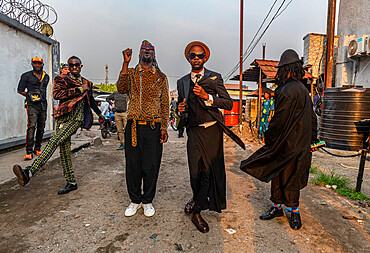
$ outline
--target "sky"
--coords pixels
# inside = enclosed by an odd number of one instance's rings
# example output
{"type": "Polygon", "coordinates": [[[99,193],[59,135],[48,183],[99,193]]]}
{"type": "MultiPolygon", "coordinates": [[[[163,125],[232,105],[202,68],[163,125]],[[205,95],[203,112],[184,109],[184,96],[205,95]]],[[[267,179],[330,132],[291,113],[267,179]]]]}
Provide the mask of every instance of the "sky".
{"type": "MultiPolygon", "coordinates": [[[[142,40],[147,39],[155,46],[157,60],[161,69],[168,77],[171,91],[176,88],[176,81],[184,75],[190,72],[190,66],[184,57],[184,49],[189,42],[199,40],[207,44],[211,52],[211,56],[205,67],[220,73],[224,76],[239,62],[239,44],[240,0],[147,0],[143,1],[129,0],[62,0],[42,0],[42,2],[51,6],[57,11],[58,21],[53,25],[54,31],[53,38],[60,42],[61,56],[61,62],[66,62],[69,56],[76,55],[82,59],[84,65],[82,75],[96,84],[104,82],[105,74],[105,64],[109,67],[109,83],[115,83],[122,65],[122,51],[127,48],[133,48],[133,56],[129,67],[134,67],[138,62],[139,50],[142,40]]],[[[326,33],[327,7],[327,1],[321,0],[293,0],[287,8],[271,25],[251,55],[243,64],[243,69],[249,68],[254,59],[262,58],[262,43],[266,43],[266,59],[277,60],[285,49],[292,48],[303,56],[303,37],[309,33],[326,33]]],[[[244,50],[245,50],[271,7],[275,0],[244,0],[244,50]]],[[[278,0],[272,13],[274,14],[277,9],[284,0],[278,0]]]]}

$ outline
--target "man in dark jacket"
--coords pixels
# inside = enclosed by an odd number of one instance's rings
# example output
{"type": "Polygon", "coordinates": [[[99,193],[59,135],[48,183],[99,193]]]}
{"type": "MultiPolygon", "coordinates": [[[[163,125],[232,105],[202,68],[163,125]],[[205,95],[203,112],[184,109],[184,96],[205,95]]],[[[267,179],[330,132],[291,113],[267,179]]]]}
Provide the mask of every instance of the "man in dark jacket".
{"type": "Polygon", "coordinates": [[[18,182],[21,186],[25,186],[29,182],[31,177],[35,175],[49,159],[58,147],[60,148],[61,161],[67,185],[57,193],[60,194],[65,194],[77,189],[77,185],[72,168],[71,153],[71,136],[81,127],[88,129],[91,127],[93,118],[90,106],[101,119],[103,117],[92,96],[92,89],[93,83],[84,78],[80,74],[82,66],[81,60],[75,56],[71,56],[68,61],[70,73],[66,75],[60,75],[56,77],[54,81],[53,94],[54,99],[59,100],[59,106],[57,112],[53,115],[56,121],[56,133],[49,141],[45,148],[37,159],[29,166],[23,169],[18,165],[13,165],[13,171],[18,178],[18,182]]]}
{"type": "Polygon", "coordinates": [[[293,50],[289,49],[284,52],[281,56],[276,77],[279,83],[278,87],[275,92],[276,104],[275,113],[270,122],[268,130],[265,133],[265,145],[254,153],[248,159],[241,162],[241,169],[256,178],[264,182],[269,182],[271,179],[271,200],[274,206],[267,212],[259,217],[263,220],[268,220],[284,215],[281,204],[286,206],[286,212],[290,212],[289,222],[292,229],[300,229],[302,225],[298,207],[300,190],[304,188],[307,184],[311,159],[310,144],[317,141],[317,120],[312,108],[312,103],[308,91],[300,81],[301,81],[305,73],[297,53],[293,50]]]}
{"type": "Polygon", "coordinates": [[[19,82],[17,92],[26,97],[27,121],[26,146],[26,153],[25,160],[31,160],[33,157],[33,152],[37,155],[41,155],[41,144],[43,137],[44,131],[47,112],[47,96],[46,92],[49,81],[49,75],[44,72],[43,69],[44,64],[42,58],[36,56],[31,59],[31,64],[34,70],[22,74],[21,78],[19,82]],[[36,140],[34,137],[35,131],[36,129],[36,140]]]}
{"type": "Polygon", "coordinates": [[[118,138],[119,136],[120,146],[116,149],[118,150],[122,150],[125,148],[124,133],[124,127],[126,126],[127,120],[127,95],[125,94],[119,93],[118,91],[114,91],[113,93],[108,96],[107,95],[106,101],[111,105],[115,104],[114,105],[115,111],[114,115],[117,128],[118,138]]]}
{"type": "Polygon", "coordinates": [[[187,148],[191,187],[193,192],[193,198],[185,205],[185,214],[192,214],[192,221],[200,232],[206,233],[210,230],[207,223],[200,214],[201,211],[207,209],[219,212],[226,207],[226,178],[223,148],[223,129],[219,123],[223,117],[218,108],[231,110],[233,103],[224,86],[222,78],[220,74],[209,70],[203,67],[204,63],[209,59],[210,50],[203,42],[195,41],[188,44],[185,50],[185,56],[191,65],[192,69],[190,73],[181,78],[177,83],[179,98],[178,110],[182,115],[179,127],[183,125],[187,126],[187,133],[188,137],[187,148]],[[188,115],[186,119],[183,115],[188,115]]]}

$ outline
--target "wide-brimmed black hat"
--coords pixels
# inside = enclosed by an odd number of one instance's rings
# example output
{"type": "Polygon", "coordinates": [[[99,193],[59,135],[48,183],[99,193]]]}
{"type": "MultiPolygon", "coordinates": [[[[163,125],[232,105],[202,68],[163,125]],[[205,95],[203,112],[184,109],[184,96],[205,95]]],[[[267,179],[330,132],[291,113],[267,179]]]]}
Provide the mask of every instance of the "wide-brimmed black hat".
{"type": "Polygon", "coordinates": [[[287,49],[289,50],[284,51],[280,58],[279,64],[278,64],[277,68],[290,64],[298,62],[301,62],[301,59],[300,59],[298,54],[292,49],[287,49]]]}

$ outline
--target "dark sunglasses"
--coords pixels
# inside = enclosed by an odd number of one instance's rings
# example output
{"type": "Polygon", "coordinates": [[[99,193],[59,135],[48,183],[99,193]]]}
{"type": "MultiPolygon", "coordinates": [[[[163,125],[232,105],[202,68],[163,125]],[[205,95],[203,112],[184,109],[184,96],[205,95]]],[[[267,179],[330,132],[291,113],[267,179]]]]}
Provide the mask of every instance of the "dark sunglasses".
{"type": "Polygon", "coordinates": [[[195,54],[197,53],[189,53],[189,57],[191,60],[196,58],[194,57],[198,57],[200,59],[204,59],[206,55],[203,53],[195,54]]]}
{"type": "Polygon", "coordinates": [[[76,68],[80,67],[80,63],[74,63],[76,64],[70,63],[67,65],[71,68],[76,67],[76,68]]]}
{"type": "Polygon", "coordinates": [[[154,50],[154,46],[150,45],[141,45],[141,49],[145,49],[154,50]]]}

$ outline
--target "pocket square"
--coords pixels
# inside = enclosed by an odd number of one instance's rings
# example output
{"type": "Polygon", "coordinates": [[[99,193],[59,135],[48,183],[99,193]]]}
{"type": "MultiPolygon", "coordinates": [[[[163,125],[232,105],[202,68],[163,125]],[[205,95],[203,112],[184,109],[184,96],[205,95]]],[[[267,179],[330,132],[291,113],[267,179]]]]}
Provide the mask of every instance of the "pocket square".
{"type": "Polygon", "coordinates": [[[215,77],[210,77],[211,80],[216,80],[217,78],[217,76],[213,76],[215,77]]]}

